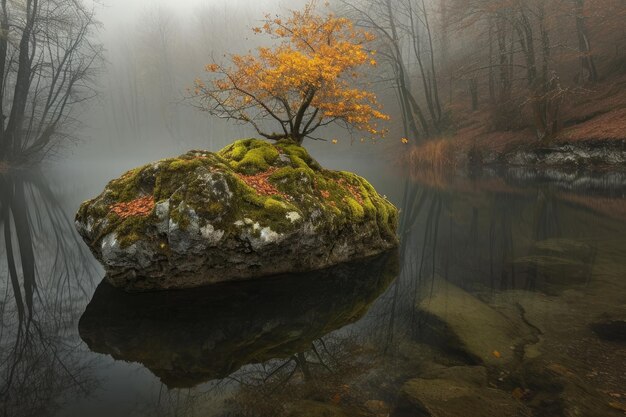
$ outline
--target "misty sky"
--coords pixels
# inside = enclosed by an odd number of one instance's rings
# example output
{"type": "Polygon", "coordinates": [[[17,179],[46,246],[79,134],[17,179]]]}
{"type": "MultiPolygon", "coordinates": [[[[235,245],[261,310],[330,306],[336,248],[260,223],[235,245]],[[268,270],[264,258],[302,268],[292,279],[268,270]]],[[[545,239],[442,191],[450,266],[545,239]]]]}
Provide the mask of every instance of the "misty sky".
{"type": "MultiPolygon", "coordinates": [[[[160,7],[174,11],[181,16],[193,14],[194,9],[201,7],[216,7],[231,10],[235,10],[247,16],[256,14],[261,19],[264,13],[271,12],[285,8],[297,8],[306,1],[301,0],[129,0],[102,0],[102,5],[98,6],[98,15],[106,30],[114,30],[118,24],[141,24],[141,15],[148,10],[160,7]]],[[[235,13],[229,13],[233,19],[238,19],[235,13]]]]}

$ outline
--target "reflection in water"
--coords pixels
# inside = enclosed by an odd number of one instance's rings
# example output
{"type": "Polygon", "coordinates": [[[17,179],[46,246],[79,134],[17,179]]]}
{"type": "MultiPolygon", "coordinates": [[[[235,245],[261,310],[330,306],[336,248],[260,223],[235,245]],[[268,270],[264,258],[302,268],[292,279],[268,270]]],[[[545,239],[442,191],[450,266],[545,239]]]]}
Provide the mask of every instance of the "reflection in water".
{"type": "Polygon", "coordinates": [[[190,387],[209,380],[225,378],[246,364],[264,362],[276,358],[289,358],[307,375],[307,361],[303,352],[312,349],[317,352],[314,341],[334,330],[360,319],[366,312],[369,306],[386,288],[397,274],[397,254],[392,252],[378,256],[304,274],[277,276],[266,280],[218,285],[200,289],[134,294],[114,288],[104,281],[100,284],[79,323],[80,335],[93,351],[110,354],[117,359],[140,362],[156,375],[169,387],[190,387]]]}
{"type": "MultiPolygon", "coordinates": [[[[485,399],[519,411],[518,415],[562,415],[611,416],[607,403],[617,401],[606,393],[625,393],[623,341],[610,339],[605,329],[620,329],[624,322],[626,228],[623,192],[581,194],[548,185],[510,183],[505,178],[430,184],[405,181],[402,199],[399,253],[313,273],[260,282],[228,284],[203,289],[143,294],[126,294],[103,284],[91,286],[93,260],[76,236],[56,194],[39,177],[2,177],[1,183],[0,211],[4,244],[0,246],[0,274],[3,292],[0,343],[0,399],[3,415],[118,415],[294,416],[301,415],[412,416],[421,411],[417,405],[439,407],[452,415],[482,415],[485,399]],[[442,394],[429,379],[470,392],[472,397],[437,403],[442,394]],[[98,356],[81,345],[78,331],[91,350],[108,354],[98,356]]],[[[397,178],[378,189],[393,196],[397,178]]],[[[492,410],[489,415],[513,415],[492,410]]]]}
{"type": "MultiPolygon", "coordinates": [[[[493,382],[505,391],[515,389],[520,377],[529,391],[526,405],[540,413],[549,410],[554,415],[564,415],[577,408],[590,415],[612,415],[607,404],[607,390],[617,391],[625,384],[623,366],[613,367],[614,363],[623,363],[624,356],[613,346],[605,344],[591,333],[592,321],[606,316],[614,323],[625,318],[620,302],[625,293],[623,273],[626,267],[623,256],[625,227],[624,222],[603,218],[587,208],[596,206],[592,196],[585,196],[582,208],[549,187],[514,188],[492,183],[470,182],[456,186],[433,188],[407,182],[402,208],[401,274],[389,292],[382,297],[374,310],[386,319],[376,323],[381,335],[374,343],[395,357],[407,355],[421,358],[414,363],[421,369],[408,376],[414,379],[435,363],[450,363],[460,366],[506,362],[509,346],[514,346],[512,362],[519,368],[501,370],[508,376],[493,382]],[[558,380],[551,374],[565,368],[578,370],[590,366],[593,381],[574,380],[558,380]],[[440,353],[424,361],[423,354],[433,347],[440,353]],[[515,336],[516,328],[524,328],[526,333],[515,336]],[[501,327],[502,333],[494,332],[490,324],[501,327]],[[564,398],[549,391],[562,389],[564,398]],[[588,382],[605,391],[596,392],[588,382]]],[[[420,408],[412,404],[408,415],[412,415],[420,408]]],[[[612,204],[626,204],[623,199],[612,204]]]]}
{"type": "Polygon", "coordinates": [[[80,307],[76,301],[92,291],[88,280],[95,272],[90,256],[74,232],[74,227],[51,188],[40,174],[16,175],[0,175],[0,227],[4,244],[0,246],[0,284],[3,297],[0,312],[0,407],[2,414],[14,417],[53,414],[62,396],[72,392],[86,394],[92,385],[88,370],[88,363],[82,362],[76,354],[77,341],[72,326],[80,307]]]}
{"type": "MultiPolygon", "coordinates": [[[[562,223],[571,221],[572,207],[561,201],[549,189],[519,190],[512,192],[486,193],[467,191],[463,192],[431,189],[414,183],[405,192],[404,205],[408,207],[403,218],[402,266],[418,282],[438,274],[453,282],[467,286],[482,285],[495,290],[526,289],[550,290],[551,284],[558,284],[560,276],[567,275],[576,267],[583,282],[589,278],[594,261],[596,249],[593,242],[582,241],[570,232],[587,234],[582,225],[569,223],[565,225],[570,234],[564,237],[562,223]],[[559,211],[565,211],[566,215],[560,216],[559,211]]],[[[569,283],[580,282],[573,277],[569,283]]]]}

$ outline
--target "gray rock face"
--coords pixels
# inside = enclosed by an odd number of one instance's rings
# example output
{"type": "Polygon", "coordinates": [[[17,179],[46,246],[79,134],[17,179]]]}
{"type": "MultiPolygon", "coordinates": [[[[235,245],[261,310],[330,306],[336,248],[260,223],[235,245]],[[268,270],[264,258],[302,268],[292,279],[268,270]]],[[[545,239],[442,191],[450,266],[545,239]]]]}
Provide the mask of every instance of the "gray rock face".
{"type": "Polygon", "coordinates": [[[160,161],[133,170],[110,182],[99,196],[82,204],[76,217],[76,228],[107,271],[107,279],[112,285],[129,290],[145,290],[194,287],[224,281],[255,278],[278,273],[309,271],[380,253],[396,245],[397,209],[362,178],[350,173],[325,170],[302,148],[290,142],[271,144],[257,139],[237,141],[218,153],[192,151],[179,157],[160,161]]]}
{"type": "Polygon", "coordinates": [[[515,150],[502,155],[502,161],[508,165],[519,166],[530,166],[534,165],[551,166],[585,166],[608,165],[623,166],[626,162],[626,141],[610,141],[599,143],[592,142],[568,143],[559,143],[544,147],[525,150],[515,150]]]}

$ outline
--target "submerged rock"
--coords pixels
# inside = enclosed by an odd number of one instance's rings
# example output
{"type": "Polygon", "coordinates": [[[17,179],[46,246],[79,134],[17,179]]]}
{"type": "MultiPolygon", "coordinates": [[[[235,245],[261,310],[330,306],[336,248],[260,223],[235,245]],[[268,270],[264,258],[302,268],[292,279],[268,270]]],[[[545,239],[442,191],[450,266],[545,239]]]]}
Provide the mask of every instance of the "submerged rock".
{"type": "Polygon", "coordinates": [[[591,279],[593,267],[595,263],[596,249],[589,244],[570,239],[554,238],[536,242],[530,251],[529,255],[515,259],[513,264],[528,276],[529,281],[535,287],[546,289],[571,286],[577,284],[585,284],[591,279]]]}
{"type": "Polygon", "coordinates": [[[591,329],[600,339],[608,341],[626,343],[626,318],[613,318],[607,315],[604,315],[589,325],[591,329]]]}
{"type": "Polygon", "coordinates": [[[297,353],[308,351],[314,341],[332,331],[360,319],[368,310],[371,304],[388,286],[398,274],[398,255],[396,251],[307,273],[272,277],[264,281],[229,282],[197,289],[140,293],[128,293],[102,281],[78,323],[80,335],[92,351],[111,355],[116,359],[140,363],[149,369],[169,387],[190,387],[209,380],[225,378],[246,364],[263,362],[277,358],[288,358],[297,353]]]}
{"type": "Polygon", "coordinates": [[[112,285],[129,290],[141,290],[194,287],[216,282],[260,277],[271,274],[314,270],[379,253],[397,245],[397,209],[383,197],[364,179],[351,173],[323,169],[303,148],[291,142],[270,143],[255,139],[239,140],[216,153],[204,151],[191,151],[177,158],[161,160],[130,171],[110,182],[99,196],[82,204],[76,216],[76,228],[107,271],[107,279],[112,285]]]}
{"type": "Polygon", "coordinates": [[[438,374],[427,375],[409,380],[403,386],[398,406],[391,415],[395,417],[421,416],[440,417],[459,417],[468,416],[477,417],[508,416],[522,416],[531,414],[529,409],[513,397],[510,393],[495,389],[488,386],[485,368],[466,366],[449,368],[438,374]]]}
{"type": "Polygon", "coordinates": [[[426,284],[424,298],[418,302],[416,307],[421,314],[421,325],[422,337],[434,343],[444,346],[453,353],[464,355],[472,362],[495,366],[510,364],[516,359],[516,350],[535,338],[534,330],[530,328],[521,320],[509,317],[469,293],[440,277],[434,276],[431,282],[426,284]]]}

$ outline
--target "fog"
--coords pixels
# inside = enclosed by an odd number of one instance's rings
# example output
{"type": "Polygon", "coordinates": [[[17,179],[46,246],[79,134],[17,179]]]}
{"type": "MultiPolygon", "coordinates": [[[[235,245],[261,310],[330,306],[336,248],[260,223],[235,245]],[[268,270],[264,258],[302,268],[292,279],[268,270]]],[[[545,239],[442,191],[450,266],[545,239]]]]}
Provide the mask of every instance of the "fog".
{"type": "Polygon", "coordinates": [[[105,62],[98,80],[101,91],[96,100],[89,104],[84,114],[82,127],[78,132],[78,142],[73,148],[71,157],[74,161],[100,159],[128,160],[128,165],[176,155],[191,149],[217,150],[238,138],[256,136],[250,127],[211,117],[195,108],[185,97],[185,90],[192,86],[194,79],[205,77],[204,66],[213,59],[225,61],[224,54],[245,53],[263,43],[268,44],[268,40],[253,34],[251,28],[258,25],[267,13],[278,14],[303,5],[306,1],[236,0],[227,2],[192,0],[173,2],[164,0],[127,2],[110,0],[94,6],[100,25],[96,38],[105,48],[105,62]]]}
{"type": "Polygon", "coordinates": [[[611,416],[625,410],[624,316],[626,247],[626,0],[329,0],[132,0],[0,0],[0,318],[0,416],[138,416],[279,417],[312,415],[371,416],[446,415],[611,416]],[[315,3],[321,16],[307,15],[290,31],[309,34],[305,42],[266,28],[282,25],[276,19],[315,3]],[[282,37],[296,45],[229,72],[213,62],[233,68],[232,54],[255,55],[260,46],[275,47],[282,37]],[[261,137],[286,141],[274,146],[243,140],[217,156],[201,151],[166,161],[196,148],[216,152],[240,138],[261,137]],[[382,241],[398,248],[376,259],[367,244],[382,241]],[[268,279],[263,274],[283,272],[283,258],[293,260],[296,273],[268,279]],[[301,273],[333,261],[333,268],[301,273]]]}

